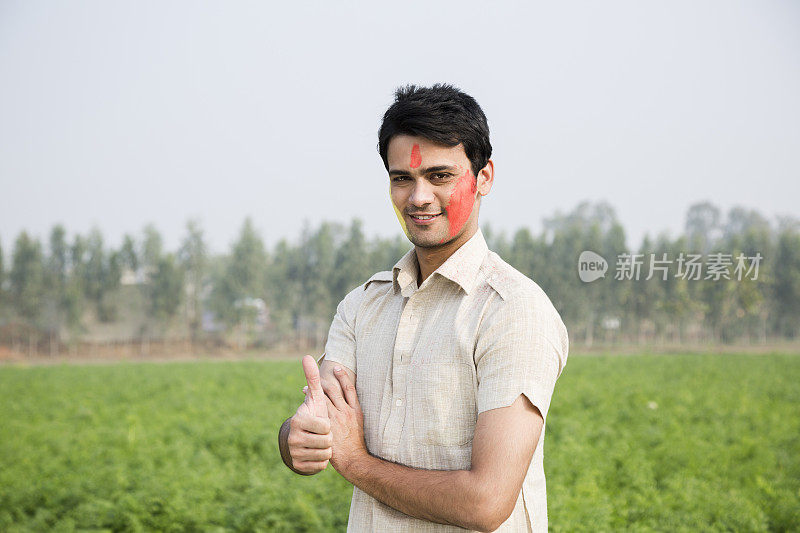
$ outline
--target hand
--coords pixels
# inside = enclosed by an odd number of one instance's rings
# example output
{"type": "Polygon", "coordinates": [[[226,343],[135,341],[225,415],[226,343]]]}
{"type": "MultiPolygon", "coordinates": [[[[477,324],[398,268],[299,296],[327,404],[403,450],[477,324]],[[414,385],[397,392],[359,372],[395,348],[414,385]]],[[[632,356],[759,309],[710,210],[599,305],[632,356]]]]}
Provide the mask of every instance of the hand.
{"type": "Polygon", "coordinates": [[[333,370],[344,395],[333,388],[326,395],[328,417],[330,421],[333,440],[333,451],[330,461],[334,468],[345,477],[349,465],[368,454],[364,438],[363,417],[355,386],[342,367],[338,366],[333,370]]]}
{"type": "Polygon", "coordinates": [[[331,425],[328,414],[327,400],[321,385],[319,369],[313,357],[306,355],[301,362],[306,377],[307,385],[303,390],[306,394],[305,400],[298,408],[290,423],[290,429],[287,441],[292,462],[294,469],[305,474],[315,474],[325,469],[332,456],[333,437],[331,433],[331,425]]]}

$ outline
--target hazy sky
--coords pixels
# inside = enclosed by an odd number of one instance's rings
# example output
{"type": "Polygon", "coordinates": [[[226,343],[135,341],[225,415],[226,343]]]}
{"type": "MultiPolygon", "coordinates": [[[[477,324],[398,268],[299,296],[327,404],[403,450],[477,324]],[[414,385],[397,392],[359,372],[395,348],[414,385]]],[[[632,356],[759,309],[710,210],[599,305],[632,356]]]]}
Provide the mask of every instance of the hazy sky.
{"type": "Polygon", "coordinates": [[[71,234],[98,226],[115,247],[127,231],[138,235],[146,222],[154,222],[174,250],[190,217],[200,218],[214,252],[227,250],[246,216],[251,216],[268,244],[298,235],[303,222],[364,220],[368,236],[401,233],[388,199],[388,179],[375,147],[379,120],[398,84],[449,81],[476,97],[489,118],[496,169],[495,187],[483,203],[480,220],[509,231],[525,225],[538,232],[543,217],[571,209],[583,200],[611,202],[635,246],[646,232],[681,231],[688,206],[708,199],[725,210],[740,204],[771,216],[800,214],[800,2],[601,2],[594,3],[451,2],[354,3],[324,2],[49,2],[0,0],[0,242],[8,258],[13,240],[23,228],[45,239],[54,223],[63,223],[71,234]]]}

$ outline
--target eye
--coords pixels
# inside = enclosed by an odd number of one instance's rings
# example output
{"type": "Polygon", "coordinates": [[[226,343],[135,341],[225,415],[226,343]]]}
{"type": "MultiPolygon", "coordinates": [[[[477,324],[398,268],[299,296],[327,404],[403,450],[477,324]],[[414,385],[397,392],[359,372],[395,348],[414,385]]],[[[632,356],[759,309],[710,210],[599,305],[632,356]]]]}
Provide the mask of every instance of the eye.
{"type": "Polygon", "coordinates": [[[444,173],[440,172],[438,173],[433,173],[431,177],[436,180],[446,180],[450,178],[452,176],[448,173],[444,173]]]}
{"type": "Polygon", "coordinates": [[[404,176],[400,175],[398,176],[393,176],[391,179],[392,182],[399,182],[403,181],[408,180],[408,176],[404,176]]]}

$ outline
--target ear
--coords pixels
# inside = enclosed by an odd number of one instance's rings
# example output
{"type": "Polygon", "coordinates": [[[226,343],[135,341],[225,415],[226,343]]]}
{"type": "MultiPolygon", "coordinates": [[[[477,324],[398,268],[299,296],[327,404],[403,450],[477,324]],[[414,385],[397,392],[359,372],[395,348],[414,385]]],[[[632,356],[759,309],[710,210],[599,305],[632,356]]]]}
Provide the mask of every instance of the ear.
{"type": "Polygon", "coordinates": [[[493,185],[494,173],[494,168],[493,161],[489,160],[484,168],[481,169],[477,177],[477,190],[481,197],[488,195],[493,185]]]}

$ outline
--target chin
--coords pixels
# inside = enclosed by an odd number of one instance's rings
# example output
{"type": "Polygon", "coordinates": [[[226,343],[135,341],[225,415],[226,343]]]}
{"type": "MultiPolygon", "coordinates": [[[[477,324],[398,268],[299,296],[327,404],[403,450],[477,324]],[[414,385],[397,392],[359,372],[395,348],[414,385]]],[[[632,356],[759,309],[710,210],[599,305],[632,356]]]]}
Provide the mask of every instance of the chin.
{"type": "Polygon", "coordinates": [[[448,244],[458,237],[448,238],[445,236],[440,236],[426,235],[424,236],[412,234],[410,240],[415,246],[422,248],[436,248],[448,244]]]}
{"type": "MultiPolygon", "coordinates": [[[[422,248],[435,248],[441,245],[437,242],[431,242],[427,241],[413,240],[412,243],[413,244],[417,247],[422,248]]],[[[441,243],[444,244],[446,243],[441,243]]]]}

